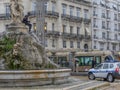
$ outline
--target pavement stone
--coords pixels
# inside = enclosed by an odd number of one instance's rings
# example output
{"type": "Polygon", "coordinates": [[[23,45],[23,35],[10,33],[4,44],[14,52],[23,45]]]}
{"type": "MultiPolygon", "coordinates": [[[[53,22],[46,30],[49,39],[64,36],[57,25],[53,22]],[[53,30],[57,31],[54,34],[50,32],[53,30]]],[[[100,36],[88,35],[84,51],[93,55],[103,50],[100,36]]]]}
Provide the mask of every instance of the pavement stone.
{"type": "Polygon", "coordinates": [[[109,82],[104,82],[99,80],[98,82],[98,80],[94,80],[93,82],[93,80],[89,80],[87,77],[81,76],[74,76],[69,78],[69,82],[68,82],[64,84],[51,85],[41,86],[26,87],[6,87],[0,88],[0,90],[88,90],[97,86],[97,87],[101,85],[107,84],[109,82]]]}

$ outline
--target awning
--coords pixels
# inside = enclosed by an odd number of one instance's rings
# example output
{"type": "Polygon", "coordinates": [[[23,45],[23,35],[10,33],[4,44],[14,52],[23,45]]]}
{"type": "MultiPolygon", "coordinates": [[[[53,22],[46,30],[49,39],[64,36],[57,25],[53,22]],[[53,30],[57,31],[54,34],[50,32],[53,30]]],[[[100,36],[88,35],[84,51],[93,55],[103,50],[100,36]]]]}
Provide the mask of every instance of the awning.
{"type": "Polygon", "coordinates": [[[87,28],[85,28],[85,32],[89,35],[90,35],[90,30],[87,28]]]}
{"type": "Polygon", "coordinates": [[[105,5],[105,2],[103,0],[99,1],[101,2],[101,4],[105,5]]]}
{"type": "Polygon", "coordinates": [[[113,7],[116,11],[117,10],[117,6],[115,5],[113,5],[113,7]]]}

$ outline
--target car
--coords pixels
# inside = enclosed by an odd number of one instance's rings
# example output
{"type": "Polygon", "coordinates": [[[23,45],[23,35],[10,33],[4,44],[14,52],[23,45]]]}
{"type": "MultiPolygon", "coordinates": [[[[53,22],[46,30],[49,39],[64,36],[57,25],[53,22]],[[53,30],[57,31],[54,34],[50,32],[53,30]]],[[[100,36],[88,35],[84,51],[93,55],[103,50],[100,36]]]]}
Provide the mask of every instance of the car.
{"type": "Polygon", "coordinates": [[[110,82],[114,82],[115,79],[120,79],[120,62],[116,61],[111,61],[109,62],[104,62],[98,65],[94,68],[90,69],[88,72],[88,77],[90,80],[94,80],[96,78],[104,78],[102,79],[106,80],[110,82]]]}

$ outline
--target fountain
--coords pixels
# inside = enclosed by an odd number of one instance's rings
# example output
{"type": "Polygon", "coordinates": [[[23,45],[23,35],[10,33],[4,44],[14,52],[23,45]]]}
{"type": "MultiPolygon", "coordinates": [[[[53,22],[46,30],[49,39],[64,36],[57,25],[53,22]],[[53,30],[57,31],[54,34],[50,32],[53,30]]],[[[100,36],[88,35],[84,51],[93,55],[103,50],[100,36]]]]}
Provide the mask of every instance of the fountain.
{"type": "Polygon", "coordinates": [[[21,3],[21,0],[11,0],[10,8],[11,10],[11,16],[12,20],[10,24],[8,26],[6,33],[3,34],[1,39],[0,40],[0,81],[0,86],[30,86],[39,85],[54,84],[67,82],[67,80],[70,75],[70,69],[63,69],[58,65],[53,62],[47,58],[44,47],[41,44],[39,40],[39,39],[34,32],[27,32],[29,31],[27,27],[22,23],[23,15],[23,7],[21,3]]]}

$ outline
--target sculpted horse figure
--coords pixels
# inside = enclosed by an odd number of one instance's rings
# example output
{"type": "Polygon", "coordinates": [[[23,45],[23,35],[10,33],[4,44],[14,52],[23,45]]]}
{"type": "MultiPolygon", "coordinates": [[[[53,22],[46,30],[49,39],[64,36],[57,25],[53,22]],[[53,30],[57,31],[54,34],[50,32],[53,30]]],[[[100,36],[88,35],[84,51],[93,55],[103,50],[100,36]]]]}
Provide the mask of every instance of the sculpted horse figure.
{"type": "Polygon", "coordinates": [[[11,13],[12,23],[22,23],[23,16],[23,12],[24,8],[22,4],[20,3],[23,1],[19,0],[10,0],[10,9],[11,13]]]}

